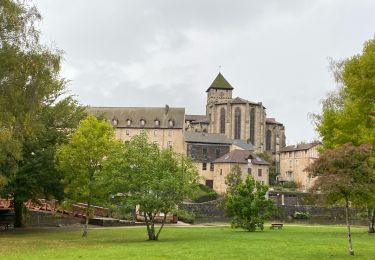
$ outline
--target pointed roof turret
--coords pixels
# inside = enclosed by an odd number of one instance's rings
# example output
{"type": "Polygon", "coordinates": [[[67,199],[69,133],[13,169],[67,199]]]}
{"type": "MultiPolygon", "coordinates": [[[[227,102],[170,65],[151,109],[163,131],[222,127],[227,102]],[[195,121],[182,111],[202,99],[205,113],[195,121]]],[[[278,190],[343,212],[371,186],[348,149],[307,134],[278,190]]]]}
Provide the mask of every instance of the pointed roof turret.
{"type": "Polygon", "coordinates": [[[230,84],[224,77],[220,72],[219,73],[215,79],[207,90],[206,92],[207,92],[211,89],[221,89],[232,90],[233,88],[230,84]]]}

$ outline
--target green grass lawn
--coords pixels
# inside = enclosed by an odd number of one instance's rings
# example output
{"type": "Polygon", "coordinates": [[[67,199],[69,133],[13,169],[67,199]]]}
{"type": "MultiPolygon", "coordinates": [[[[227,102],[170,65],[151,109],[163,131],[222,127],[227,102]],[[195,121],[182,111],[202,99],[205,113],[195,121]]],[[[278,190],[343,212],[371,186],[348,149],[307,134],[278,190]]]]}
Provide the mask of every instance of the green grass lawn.
{"type": "MultiPolygon", "coordinates": [[[[283,230],[268,230],[250,233],[239,230],[233,230],[228,227],[166,227],[161,234],[160,241],[147,241],[145,227],[100,229],[90,230],[87,238],[81,238],[82,230],[46,229],[0,232],[0,259],[314,259],[354,259],[347,254],[347,244],[344,226],[290,226],[286,225],[283,230]]],[[[368,235],[365,228],[353,228],[353,241],[356,259],[375,259],[375,236],[368,235]]]]}

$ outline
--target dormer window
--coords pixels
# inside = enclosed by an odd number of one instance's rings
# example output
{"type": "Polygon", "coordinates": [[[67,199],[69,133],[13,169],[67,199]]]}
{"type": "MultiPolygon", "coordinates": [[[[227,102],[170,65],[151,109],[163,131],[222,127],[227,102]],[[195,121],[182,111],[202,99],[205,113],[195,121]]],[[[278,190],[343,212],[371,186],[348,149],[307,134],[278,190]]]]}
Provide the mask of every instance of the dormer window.
{"type": "Polygon", "coordinates": [[[157,118],[154,122],[155,123],[155,127],[159,127],[160,126],[160,122],[157,118]]]}
{"type": "Polygon", "coordinates": [[[114,118],[112,120],[112,125],[117,126],[119,122],[118,119],[114,118]]]}
{"type": "Polygon", "coordinates": [[[140,121],[140,126],[143,127],[145,126],[145,121],[146,120],[142,119],[140,121]]]}
{"type": "Polygon", "coordinates": [[[174,127],[174,122],[171,118],[169,121],[169,127],[174,127]]]}
{"type": "Polygon", "coordinates": [[[127,125],[128,127],[131,126],[132,121],[129,119],[127,119],[127,125]]]}

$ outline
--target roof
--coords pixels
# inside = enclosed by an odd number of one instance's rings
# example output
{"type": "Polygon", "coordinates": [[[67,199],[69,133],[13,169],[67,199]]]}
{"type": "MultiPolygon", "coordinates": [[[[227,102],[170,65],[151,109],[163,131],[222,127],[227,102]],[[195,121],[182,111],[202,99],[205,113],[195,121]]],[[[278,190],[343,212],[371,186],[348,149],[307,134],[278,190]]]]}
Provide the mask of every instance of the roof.
{"type": "Polygon", "coordinates": [[[88,107],[88,112],[93,114],[97,116],[102,116],[111,121],[117,120],[116,127],[139,128],[175,128],[179,129],[184,127],[185,108],[177,108],[166,106],[164,107],[88,107]],[[140,123],[141,119],[145,121],[145,125],[141,127],[140,123]],[[159,126],[154,125],[156,120],[160,121],[159,122],[159,126]],[[131,122],[130,126],[126,123],[129,119],[131,122]],[[173,126],[170,126],[170,121],[173,121],[173,126]]]}
{"type": "Polygon", "coordinates": [[[236,149],[232,151],[213,161],[213,163],[232,163],[247,164],[249,159],[250,159],[252,164],[261,165],[269,165],[269,163],[262,159],[261,158],[250,151],[244,150],[240,150],[236,149]]]}
{"type": "Polygon", "coordinates": [[[274,124],[283,125],[283,124],[275,120],[275,118],[266,118],[266,124],[274,124]]]}
{"type": "Polygon", "coordinates": [[[259,103],[258,103],[244,99],[240,98],[241,97],[237,97],[235,98],[230,100],[229,103],[236,104],[244,104],[251,103],[249,104],[259,105],[259,103]]]}
{"type": "Polygon", "coordinates": [[[210,123],[210,122],[209,118],[205,115],[185,115],[185,121],[192,121],[192,123],[210,123]]]}
{"type": "Polygon", "coordinates": [[[307,150],[321,144],[318,142],[313,142],[311,143],[301,144],[286,146],[280,149],[280,152],[285,152],[296,151],[307,150]]]}
{"type": "Polygon", "coordinates": [[[224,134],[210,133],[190,132],[188,131],[184,133],[185,141],[189,143],[207,143],[224,144],[228,144],[228,145],[232,144],[232,140],[227,138],[224,134]]]}
{"type": "Polygon", "coordinates": [[[239,147],[244,150],[254,150],[253,146],[251,142],[247,142],[243,140],[238,139],[234,139],[236,140],[233,140],[233,145],[237,145],[235,146],[239,147]]]}
{"type": "Polygon", "coordinates": [[[220,72],[219,73],[210,86],[207,90],[206,92],[207,92],[211,89],[221,89],[232,90],[233,88],[230,84],[224,77],[220,72]]]}

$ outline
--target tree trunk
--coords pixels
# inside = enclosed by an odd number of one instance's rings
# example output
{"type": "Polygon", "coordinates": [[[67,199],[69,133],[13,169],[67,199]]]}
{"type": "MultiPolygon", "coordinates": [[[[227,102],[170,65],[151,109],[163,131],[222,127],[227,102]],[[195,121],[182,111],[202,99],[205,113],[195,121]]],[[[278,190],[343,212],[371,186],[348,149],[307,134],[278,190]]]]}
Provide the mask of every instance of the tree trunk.
{"type": "Polygon", "coordinates": [[[24,227],[24,217],[23,219],[24,211],[24,206],[22,201],[18,201],[14,199],[13,201],[13,205],[15,213],[15,216],[14,227],[24,227]]]}
{"type": "Polygon", "coordinates": [[[375,233],[375,226],[374,228],[375,220],[375,207],[371,208],[370,206],[368,209],[368,216],[369,228],[368,233],[375,233]]]}
{"type": "Polygon", "coordinates": [[[161,226],[158,231],[156,235],[156,239],[154,240],[158,240],[158,238],[160,234],[161,230],[162,230],[166,221],[167,213],[165,213],[161,226]]]}
{"type": "Polygon", "coordinates": [[[351,234],[350,227],[349,206],[348,200],[346,200],[346,218],[347,230],[347,234],[349,249],[349,255],[354,255],[354,253],[352,245],[351,234]]]}
{"type": "Polygon", "coordinates": [[[88,229],[88,225],[90,210],[90,202],[88,202],[87,205],[85,220],[84,231],[82,235],[82,237],[86,237],[87,235],[88,229]]]}
{"type": "Polygon", "coordinates": [[[144,216],[146,224],[147,232],[149,239],[149,240],[153,240],[153,234],[150,226],[150,222],[148,218],[146,213],[144,213],[144,216]]]}

